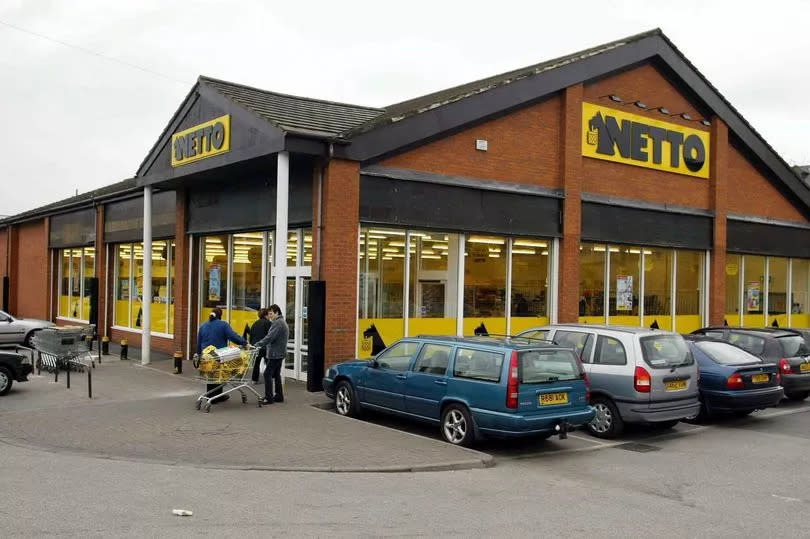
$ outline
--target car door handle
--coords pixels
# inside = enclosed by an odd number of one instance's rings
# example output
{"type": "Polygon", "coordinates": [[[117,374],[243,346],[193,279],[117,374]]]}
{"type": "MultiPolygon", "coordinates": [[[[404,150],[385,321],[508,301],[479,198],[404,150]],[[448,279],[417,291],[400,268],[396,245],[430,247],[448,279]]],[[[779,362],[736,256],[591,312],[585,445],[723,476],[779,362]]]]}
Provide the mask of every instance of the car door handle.
{"type": "Polygon", "coordinates": [[[447,381],[443,380],[434,380],[434,383],[438,385],[445,386],[447,385],[447,381]]]}
{"type": "Polygon", "coordinates": [[[407,378],[407,375],[405,374],[399,374],[395,376],[397,377],[395,378],[399,379],[403,379],[403,380],[407,378]]]}

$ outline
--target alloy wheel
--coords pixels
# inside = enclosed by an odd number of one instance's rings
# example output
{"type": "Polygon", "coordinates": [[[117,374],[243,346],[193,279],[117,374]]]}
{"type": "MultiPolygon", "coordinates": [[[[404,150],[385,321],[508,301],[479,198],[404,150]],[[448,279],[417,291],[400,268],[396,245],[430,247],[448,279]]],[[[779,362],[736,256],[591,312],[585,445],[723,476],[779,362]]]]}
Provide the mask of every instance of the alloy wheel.
{"type": "Polygon", "coordinates": [[[590,424],[590,428],[594,431],[601,434],[606,432],[610,429],[613,422],[613,417],[610,409],[605,403],[599,402],[593,405],[596,413],[594,418],[590,424]]]}
{"type": "Polygon", "coordinates": [[[336,409],[340,415],[348,415],[351,409],[352,404],[351,400],[351,396],[348,387],[344,385],[338,388],[336,396],[336,409]]]}
{"type": "Polygon", "coordinates": [[[0,369],[0,393],[1,393],[7,389],[10,380],[8,376],[5,371],[0,369]]]}
{"type": "Polygon", "coordinates": [[[460,410],[454,409],[447,414],[444,421],[443,428],[445,437],[450,443],[457,444],[464,440],[467,432],[467,424],[463,414],[462,414],[460,410]]]}

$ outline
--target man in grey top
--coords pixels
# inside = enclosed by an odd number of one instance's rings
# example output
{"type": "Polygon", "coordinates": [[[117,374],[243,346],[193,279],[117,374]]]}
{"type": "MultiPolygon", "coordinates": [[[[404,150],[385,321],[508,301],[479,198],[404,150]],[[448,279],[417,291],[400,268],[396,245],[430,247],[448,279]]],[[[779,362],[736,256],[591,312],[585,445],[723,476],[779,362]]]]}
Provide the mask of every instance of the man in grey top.
{"type": "Polygon", "coordinates": [[[289,336],[289,328],[278,305],[274,304],[269,307],[269,317],[272,323],[265,337],[253,345],[260,348],[267,346],[265,355],[267,363],[264,373],[265,395],[262,404],[271,404],[275,402],[284,402],[283,389],[281,377],[281,369],[286,353],[287,344],[289,336]],[[272,390],[275,384],[275,392],[272,390]]]}

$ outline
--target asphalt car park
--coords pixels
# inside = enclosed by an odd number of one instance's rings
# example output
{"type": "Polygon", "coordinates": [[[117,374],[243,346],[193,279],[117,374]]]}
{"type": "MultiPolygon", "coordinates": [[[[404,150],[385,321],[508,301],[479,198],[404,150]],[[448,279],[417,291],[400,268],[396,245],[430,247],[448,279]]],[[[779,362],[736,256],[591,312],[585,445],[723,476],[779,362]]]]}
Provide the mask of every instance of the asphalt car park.
{"type": "MultiPolygon", "coordinates": [[[[793,436],[810,439],[810,402],[784,400],[779,406],[757,411],[746,417],[722,416],[698,423],[680,422],[672,428],[666,429],[650,425],[630,425],[620,437],[613,440],[602,440],[591,435],[583,428],[568,433],[566,440],[555,436],[548,439],[532,438],[485,439],[477,442],[472,448],[494,456],[496,464],[512,461],[527,460],[612,449],[618,449],[641,453],[660,451],[673,441],[702,435],[706,431],[730,429],[780,435],[793,436]]],[[[401,417],[370,411],[362,415],[362,420],[410,434],[437,440],[442,439],[438,428],[434,425],[410,421],[401,417]]]]}

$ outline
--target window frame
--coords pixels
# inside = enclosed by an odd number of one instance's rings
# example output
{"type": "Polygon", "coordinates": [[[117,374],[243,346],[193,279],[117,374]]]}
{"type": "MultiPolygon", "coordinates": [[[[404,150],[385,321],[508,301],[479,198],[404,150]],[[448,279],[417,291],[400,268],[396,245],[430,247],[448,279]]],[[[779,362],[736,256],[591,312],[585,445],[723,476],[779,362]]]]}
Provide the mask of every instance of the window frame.
{"type": "MultiPolygon", "coordinates": [[[[373,358],[379,368],[399,372],[406,372],[410,371],[415,358],[420,354],[423,347],[423,344],[417,341],[407,340],[404,339],[396,342],[381,352],[373,358]],[[404,369],[392,368],[389,364],[384,365],[380,360],[385,358],[387,353],[391,352],[397,347],[402,345],[413,345],[417,348],[410,354],[407,364],[404,369]]],[[[407,356],[394,356],[392,357],[403,358],[407,356]]]]}
{"type": "Polygon", "coordinates": [[[627,349],[621,340],[613,336],[599,334],[596,340],[593,353],[593,365],[618,366],[625,366],[628,364],[627,349]],[[617,342],[621,345],[623,351],[624,359],[624,363],[604,363],[596,360],[601,357],[602,346],[607,339],[611,339],[617,342]]]}
{"type": "MultiPolygon", "coordinates": [[[[143,333],[143,328],[134,327],[132,316],[132,305],[135,280],[135,246],[140,244],[142,250],[142,242],[124,242],[113,245],[113,258],[115,262],[113,268],[113,279],[112,296],[108,299],[113,305],[113,321],[111,328],[134,333],[143,333]],[[129,252],[128,261],[129,265],[127,310],[127,326],[116,325],[115,320],[115,303],[118,299],[120,283],[119,272],[119,263],[121,259],[119,249],[123,246],[129,246],[129,252]]],[[[173,328],[171,307],[175,302],[173,281],[176,277],[174,270],[174,262],[176,241],[173,237],[157,241],[165,241],[166,245],[167,288],[166,317],[165,325],[167,332],[150,331],[151,335],[170,338],[174,338],[174,332],[169,332],[169,328],[173,328]]],[[[151,300],[154,304],[154,295],[151,300]]]]}
{"type": "Polygon", "coordinates": [[[439,377],[446,377],[450,368],[451,361],[454,355],[454,346],[440,343],[424,343],[418,353],[409,370],[416,374],[421,374],[439,377]],[[442,349],[446,349],[447,353],[447,363],[444,368],[444,372],[440,374],[438,373],[422,371],[418,371],[417,368],[422,360],[427,356],[427,352],[430,347],[436,347],[442,349]]]}

